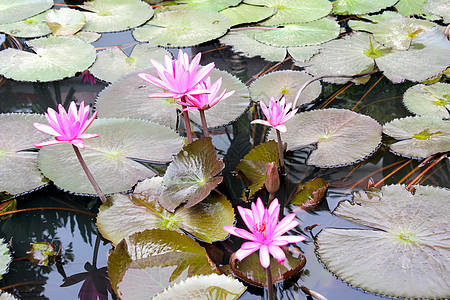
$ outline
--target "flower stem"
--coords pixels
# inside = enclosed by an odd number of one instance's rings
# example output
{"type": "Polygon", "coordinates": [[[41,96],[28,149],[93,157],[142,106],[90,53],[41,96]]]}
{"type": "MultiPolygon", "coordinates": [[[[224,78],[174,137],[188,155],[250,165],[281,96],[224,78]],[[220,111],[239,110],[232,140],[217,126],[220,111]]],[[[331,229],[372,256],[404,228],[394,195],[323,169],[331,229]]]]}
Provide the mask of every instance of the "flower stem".
{"type": "Polygon", "coordinates": [[[104,194],[99,186],[95,180],[92,174],[89,170],[77,146],[72,145],[78,159],[82,167],[90,182],[91,183],[100,199],[101,199],[102,203],[104,203],[106,202],[106,198],[104,194]]]}
{"type": "Polygon", "coordinates": [[[204,110],[202,110],[200,109],[199,111],[202,124],[204,135],[204,137],[210,137],[207,124],[204,110]]]}
{"type": "Polygon", "coordinates": [[[278,143],[279,157],[281,173],[282,175],[285,174],[284,154],[284,147],[281,139],[281,135],[279,130],[276,130],[277,134],[278,143]]]}
{"type": "MultiPolygon", "coordinates": [[[[183,110],[183,118],[184,120],[185,128],[187,136],[188,142],[189,144],[193,142],[193,139],[190,124],[188,113],[188,112],[183,110]]],[[[183,106],[183,108],[184,110],[185,106],[183,106]]]]}
{"type": "Polygon", "coordinates": [[[266,272],[267,284],[268,295],[267,299],[270,300],[274,300],[274,296],[273,283],[272,275],[270,265],[266,268],[266,272]]]}

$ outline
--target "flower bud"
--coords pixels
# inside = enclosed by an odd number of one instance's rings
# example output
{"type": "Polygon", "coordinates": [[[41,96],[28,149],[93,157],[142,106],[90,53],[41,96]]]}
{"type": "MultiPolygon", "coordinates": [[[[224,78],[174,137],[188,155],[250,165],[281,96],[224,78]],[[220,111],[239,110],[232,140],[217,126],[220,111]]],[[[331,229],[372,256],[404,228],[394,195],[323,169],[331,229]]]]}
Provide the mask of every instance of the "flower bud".
{"type": "Polygon", "coordinates": [[[278,170],[276,165],[274,162],[270,162],[267,167],[265,183],[265,186],[268,192],[272,194],[277,192],[279,190],[280,186],[280,180],[278,170]]]}

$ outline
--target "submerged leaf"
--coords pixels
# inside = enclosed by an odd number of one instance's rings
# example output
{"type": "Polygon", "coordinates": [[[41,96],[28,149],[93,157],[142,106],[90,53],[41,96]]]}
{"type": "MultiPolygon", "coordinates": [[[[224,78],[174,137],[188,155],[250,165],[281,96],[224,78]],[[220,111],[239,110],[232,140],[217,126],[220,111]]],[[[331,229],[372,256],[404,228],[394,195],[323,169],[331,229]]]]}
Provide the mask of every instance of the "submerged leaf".
{"type": "Polygon", "coordinates": [[[408,89],[404,94],[403,101],[408,110],[418,115],[422,115],[437,116],[444,119],[450,118],[450,84],[442,83],[438,82],[438,83],[431,85],[418,84],[408,89]]]}
{"type": "Polygon", "coordinates": [[[53,4],[53,0],[3,0],[0,6],[0,24],[17,22],[31,17],[52,7],[54,3],[53,4]]]}
{"type": "Polygon", "coordinates": [[[353,286],[372,292],[393,297],[438,299],[447,298],[450,285],[448,258],[450,254],[450,246],[448,236],[450,205],[450,190],[429,186],[415,186],[415,193],[411,194],[403,185],[392,185],[381,188],[382,196],[379,200],[368,200],[358,196],[353,197],[355,204],[345,201],[340,203],[334,214],[351,221],[374,229],[340,229],[328,228],[323,230],[318,234],[316,242],[316,250],[321,260],[331,272],[353,286]]]}

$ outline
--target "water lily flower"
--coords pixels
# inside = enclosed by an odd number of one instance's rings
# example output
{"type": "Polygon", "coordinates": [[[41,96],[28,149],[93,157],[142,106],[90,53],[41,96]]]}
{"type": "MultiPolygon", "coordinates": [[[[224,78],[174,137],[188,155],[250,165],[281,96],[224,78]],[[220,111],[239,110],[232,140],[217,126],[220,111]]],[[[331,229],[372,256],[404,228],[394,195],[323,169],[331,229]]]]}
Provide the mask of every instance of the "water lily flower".
{"type": "Polygon", "coordinates": [[[172,60],[167,54],[165,57],[165,66],[156,61],[151,58],[151,63],[155,68],[159,76],[159,79],[146,73],[137,74],[143,79],[152,84],[167,90],[169,92],[149,94],[149,97],[154,98],[172,98],[179,99],[185,96],[190,95],[209,93],[209,91],[204,89],[198,89],[196,86],[210,74],[215,65],[213,62],[207,65],[197,72],[201,57],[201,53],[198,53],[190,63],[189,62],[188,54],[179,49],[178,57],[176,60],[172,60]]]}
{"type": "Polygon", "coordinates": [[[88,82],[92,85],[96,83],[96,78],[92,75],[91,74],[89,71],[90,70],[86,70],[82,72],[82,82],[84,83],[88,82]]]}
{"type": "Polygon", "coordinates": [[[302,236],[281,235],[300,224],[295,219],[295,213],[291,213],[278,222],[280,206],[276,197],[272,202],[267,210],[259,197],[256,203],[251,203],[251,210],[238,206],[238,210],[249,231],[231,226],[224,226],[223,229],[233,235],[249,240],[248,242],[244,242],[240,248],[236,253],[236,258],[241,261],[255,251],[259,250],[259,256],[261,265],[267,269],[270,265],[270,253],[280,264],[284,264],[286,257],[280,246],[284,246],[290,243],[295,243],[303,241],[306,238],[302,236]]]}
{"type": "Polygon", "coordinates": [[[298,108],[294,109],[291,112],[292,103],[285,104],[285,99],[283,96],[280,101],[276,101],[274,97],[270,97],[269,107],[267,108],[263,101],[260,101],[260,105],[261,109],[265,116],[266,116],[267,120],[257,119],[252,121],[250,124],[261,124],[267,126],[273,127],[283,133],[287,132],[287,128],[283,124],[294,116],[298,110],[298,108]]]}
{"type": "Polygon", "coordinates": [[[33,123],[34,127],[41,132],[55,136],[55,139],[51,141],[35,144],[36,147],[42,147],[60,143],[68,142],[79,148],[84,148],[85,146],[83,139],[97,138],[100,135],[94,134],[84,133],[86,129],[90,126],[97,115],[96,111],[89,120],[88,118],[90,106],[84,106],[84,102],[81,103],[78,111],[74,101],[72,101],[69,108],[68,113],[60,103],[58,107],[59,113],[49,107],[45,116],[49,125],[38,123],[33,123]]]}
{"type": "Polygon", "coordinates": [[[227,89],[226,89],[218,96],[217,96],[221,87],[222,82],[222,78],[220,78],[211,85],[211,78],[209,77],[197,84],[196,88],[202,90],[207,90],[210,92],[207,94],[187,95],[184,99],[184,101],[174,101],[181,105],[186,106],[183,110],[185,111],[195,109],[204,110],[208,109],[212,107],[219,102],[233,95],[235,91],[233,91],[226,93],[227,89]]]}

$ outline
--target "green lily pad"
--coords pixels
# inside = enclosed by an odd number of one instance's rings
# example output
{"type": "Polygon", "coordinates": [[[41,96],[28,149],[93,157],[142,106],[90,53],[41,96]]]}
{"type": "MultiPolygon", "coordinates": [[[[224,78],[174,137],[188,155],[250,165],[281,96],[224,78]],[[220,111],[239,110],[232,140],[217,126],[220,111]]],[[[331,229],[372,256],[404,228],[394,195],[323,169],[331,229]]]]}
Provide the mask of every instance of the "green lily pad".
{"type": "Polygon", "coordinates": [[[427,0],[401,0],[397,2],[397,3],[394,7],[402,16],[423,15],[424,13],[421,7],[425,4],[427,0]]]}
{"type": "Polygon", "coordinates": [[[229,276],[223,275],[211,274],[207,275],[193,276],[179,283],[173,285],[161,293],[152,298],[152,300],[165,300],[180,299],[180,294],[185,299],[209,300],[210,299],[237,300],[245,291],[246,287],[236,279],[229,276]]]}
{"type": "MultiPolygon", "coordinates": [[[[230,265],[234,274],[246,282],[253,285],[261,287],[267,287],[266,269],[262,267],[259,257],[259,251],[258,251],[251,254],[240,262],[235,258],[235,254],[234,252],[230,258],[230,265]]],[[[273,283],[281,282],[299,273],[306,263],[306,259],[299,249],[293,246],[283,247],[282,248],[286,256],[286,259],[283,265],[280,264],[270,255],[270,267],[272,275],[272,279],[273,283]]]]}
{"type": "Polygon", "coordinates": [[[315,179],[304,184],[299,185],[297,190],[294,196],[290,202],[295,205],[299,205],[303,209],[311,209],[315,207],[321,203],[321,202],[326,196],[330,184],[321,178],[315,178],[315,179]]]}
{"type": "Polygon", "coordinates": [[[436,26],[436,24],[428,21],[411,18],[401,17],[403,18],[394,18],[383,21],[379,23],[375,28],[373,36],[378,42],[386,47],[392,48],[400,50],[407,50],[410,46],[412,40],[420,34],[436,26]]]}
{"type": "Polygon", "coordinates": [[[428,13],[442,17],[445,23],[450,23],[450,6],[449,6],[447,1],[445,0],[427,0],[425,4],[422,6],[423,12],[424,10],[427,14],[428,13]]]}
{"type": "Polygon", "coordinates": [[[247,4],[263,6],[269,7],[278,9],[277,11],[272,17],[261,23],[264,26],[269,26],[293,23],[304,23],[313,21],[325,17],[331,12],[332,8],[331,2],[327,0],[317,0],[313,1],[303,0],[244,0],[243,2],[247,4]]]}
{"type": "Polygon", "coordinates": [[[255,193],[264,187],[268,163],[274,162],[278,169],[279,161],[278,144],[274,141],[268,141],[258,145],[249,152],[236,167],[236,172],[242,173],[249,182],[250,186],[248,186],[248,196],[246,190],[243,190],[241,199],[244,201],[251,199],[255,193]]]}
{"type": "Polygon", "coordinates": [[[260,21],[265,19],[271,16],[276,12],[276,8],[272,7],[257,6],[253,5],[249,5],[244,3],[240,3],[239,5],[225,9],[219,12],[231,20],[231,27],[240,24],[251,23],[260,21]]]}
{"type": "Polygon", "coordinates": [[[364,14],[377,12],[381,10],[391,6],[395,4],[399,0],[382,0],[376,1],[354,0],[338,0],[332,2],[333,8],[332,12],[335,14],[341,14],[345,15],[354,14],[364,14]]]}
{"type": "Polygon", "coordinates": [[[49,258],[53,257],[55,254],[55,250],[56,250],[55,246],[51,243],[47,242],[35,242],[27,252],[27,257],[29,261],[36,265],[41,266],[48,266],[49,262],[49,258]]]}
{"type": "MultiPolygon", "coordinates": [[[[99,134],[98,138],[86,140],[84,148],[81,153],[88,167],[105,194],[120,192],[129,190],[141,179],[154,176],[154,172],[130,158],[152,161],[163,162],[171,161],[172,157],[183,146],[182,138],[168,128],[143,120],[121,119],[96,119],[86,132],[99,134]]],[[[96,194],[94,190],[83,171],[78,160],[74,154],[72,147],[69,143],[64,143],[42,148],[39,153],[39,169],[59,187],[72,192],[86,194],[96,194]]]]}
{"type": "Polygon", "coordinates": [[[217,0],[213,1],[207,0],[174,0],[174,2],[179,5],[171,6],[170,5],[170,9],[182,9],[213,12],[218,12],[227,8],[231,6],[235,6],[239,4],[242,0],[217,0]]]}
{"type": "MultiPolygon", "coordinates": [[[[299,113],[285,123],[288,129],[287,133],[282,133],[282,140],[288,144],[288,150],[293,150],[306,145],[317,143],[317,148],[313,150],[308,159],[306,164],[324,167],[329,167],[346,165],[351,164],[364,159],[376,150],[380,144],[381,140],[381,125],[375,120],[368,116],[362,115],[349,110],[341,109],[325,109],[299,113]]],[[[276,139],[275,131],[271,131],[268,139],[276,139]]]]}
{"type": "Polygon", "coordinates": [[[219,13],[201,11],[187,10],[176,10],[157,14],[153,19],[146,23],[146,26],[138,28],[133,31],[133,35],[136,40],[142,42],[150,41],[155,44],[167,47],[184,47],[197,45],[220,37],[225,34],[231,25],[231,21],[225,16],[219,13]]]}
{"type": "Polygon", "coordinates": [[[170,55],[168,51],[162,48],[147,43],[143,44],[139,44],[135,46],[129,57],[119,47],[115,47],[104,50],[97,53],[97,58],[94,64],[88,69],[95,77],[108,82],[114,82],[122,76],[138,70],[150,67],[151,65],[150,59],[154,59],[159,61],[163,61],[165,55],[170,55]]]}
{"type": "Polygon", "coordinates": [[[12,259],[10,253],[9,249],[8,244],[1,240],[0,243],[0,280],[4,274],[8,271],[8,267],[12,259]]]}
{"type": "Polygon", "coordinates": [[[418,84],[408,89],[403,96],[403,101],[408,110],[418,115],[422,115],[437,116],[444,119],[450,118],[450,84],[442,83],[438,82],[438,83],[431,85],[418,84]]]}
{"type": "Polygon", "coordinates": [[[263,31],[255,34],[254,38],[258,41],[272,46],[281,47],[293,47],[300,46],[317,45],[326,42],[335,38],[339,35],[340,29],[339,24],[335,21],[329,18],[322,18],[322,19],[306,23],[298,24],[287,24],[281,27],[263,31]]]}
{"type": "Polygon", "coordinates": [[[0,31],[13,36],[18,37],[28,38],[37,37],[43,36],[51,33],[50,29],[45,22],[46,18],[47,11],[42,13],[21,21],[10,23],[0,24],[0,31]]]}
{"type": "Polygon", "coordinates": [[[224,36],[220,38],[220,42],[224,44],[232,46],[234,51],[239,53],[247,57],[252,57],[259,56],[269,61],[282,61],[286,56],[286,49],[278,47],[271,46],[257,41],[254,38],[255,33],[262,32],[262,30],[256,30],[247,29],[243,30],[237,31],[232,31],[228,33],[224,36]]]}
{"type": "Polygon", "coordinates": [[[450,285],[448,266],[448,258],[450,254],[450,246],[448,236],[450,205],[450,190],[429,186],[415,186],[415,191],[412,195],[403,185],[390,185],[382,188],[382,199],[369,200],[357,196],[353,199],[355,204],[345,201],[340,203],[334,214],[351,221],[374,229],[340,229],[328,228],[321,231],[318,235],[316,241],[316,250],[321,260],[331,272],[353,286],[361,288],[367,291],[392,297],[439,299],[447,298],[450,285]]]}
{"type": "Polygon", "coordinates": [[[206,198],[209,194],[222,180],[222,176],[216,176],[224,167],[223,161],[217,159],[217,153],[212,145],[211,138],[202,138],[184,147],[173,160],[167,169],[162,181],[163,189],[158,200],[161,206],[172,212],[183,202],[187,200],[186,208],[192,207],[206,198]]]}
{"type": "MultiPolygon", "coordinates": [[[[305,72],[294,71],[290,70],[284,70],[282,71],[272,72],[260,77],[252,83],[250,90],[251,98],[255,101],[263,101],[268,107],[269,103],[270,97],[275,97],[275,99],[280,99],[283,95],[286,99],[286,103],[293,102],[298,91],[305,82],[313,78],[312,76],[305,72]]],[[[320,82],[316,81],[311,84],[304,90],[297,103],[298,106],[314,101],[321,93],[322,89],[320,82]]]]}
{"type": "Polygon", "coordinates": [[[54,81],[73,76],[78,72],[86,70],[95,60],[95,51],[93,46],[84,42],[78,38],[49,36],[48,38],[41,38],[28,41],[27,44],[32,48],[35,53],[23,51],[17,49],[9,48],[0,52],[0,74],[8,78],[20,81],[54,81]]]}
{"type": "Polygon", "coordinates": [[[151,6],[144,2],[139,0],[95,0],[86,2],[82,5],[78,6],[90,12],[83,12],[86,17],[86,23],[83,29],[85,31],[104,32],[121,31],[136,27],[144,23],[152,17],[154,12],[151,6]]]}
{"type": "Polygon", "coordinates": [[[0,6],[0,24],[11,23],[23,20],[38,14],[46,10],[47,10],[53,6],[53,0],[3,0],[0,6]]]}
{"type": "Polygon", "coordinates": [[[25,151],[20,151],[23,150],[34,148],[33,143],[39,143],[48,139],[48,135],[42,133],[36,130],[33,126],[33,122],[45,122],[45,118],[41,115],[31,114],[0,114],[0,171],[0,193],[3,192],[13,195],[24,193],[41,187],[47,184],[48,180],[43,177],[37,166],[37,152],[25,151]]]}
{"type": "Polygon", "coordinates": [[[11,294],[7,292],[2,291],[0,295],[0,300],[16,300],[17,298],[11,294]]]}
{"type": "Polygon", "coordinates": [[[450,151],[450,121],[444,121],[438,117],[430,116],[418,116],[414,117],[408,117],[400,119],[396,119],[388,123],[383,126],[383,133],[401,140],[389,146],[391,150],[399,154],[410,157],[421,158],[426,158],[434,154],[441,152],[446,152],[450,151]]]}
{"type": "Polygon", "coordinates": [[[110,197],[107,203],[103,204],[100,208],[97,218],[97,225],[103,237],[111,241],[115,245],[119,243],[122,239],[135,233],[149,229],[154,229],[158,228],[177,231],[181,233],[185,231],[202,240],[209,243],[220,240],[225,239],[229,234],[222,229],[225,225],[232,226],[235,221],[233,208],[225,196],[214,192],[203,201],[191,208],[181,207],[176,210],[175,213],[170,213],[159,205],[157,200],[163,188],[162,183],[162,177],[154,177],[138,183],[133,194],[129,195],[117,194],[110,197]]]}
{"type": "Polygon", "coordinates": [[[368,20],[372,22],[368,22],[359,20],[350,20],[349,19],[348,24],[353,30],[364,31],[372,33],[375,29],[377,23],[382,22],[382,21],[394,18],[399,18],[403,16],[398,13],[393,11],[382,11],[384,12],[380,14],[368,15],[362,15],[358,17],[368,20]]]}
{"type": "Polygon", "coordinates": [[[289,46],[288,51],[291,56],[295,61],[304,62],[308,60],[313,56],[318,53],[321,47],[317,45],[312,46],[291,47],[290,48],[289,46]]]}
{"type": "Polygon", "coordinates": [[[77,10],[68,8],[62,8],[58,10],[50,10],[46,15],[47,22],[46,23],[51,30],[54,35],[72,35],[79,31],[86,23],[86,19],[83,13],[77,10]]]}
{"type": "Polygon", "coordinates": [[[74,36],[81,39],[86,42],[88,43],[92,43],[98,40],[101,36],[101,34],[95,32],[91,32],[79,31],[74,36]]]}
{"type": "Polygon", "coordinates": [[[214,273],[207,259],[205,250],[192,239],[185,235],[174,231],[155,229],[136,233],[122,240],[115,248],[108,259],[108,274],[113,288],[120,299],[149,299],[169,286],[196,275],[205,275],[214,273]]]}

